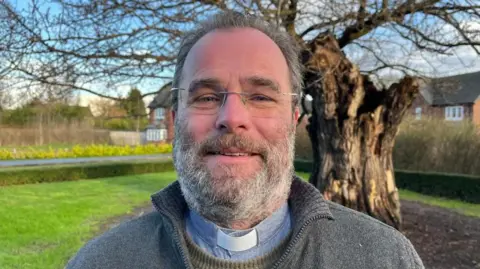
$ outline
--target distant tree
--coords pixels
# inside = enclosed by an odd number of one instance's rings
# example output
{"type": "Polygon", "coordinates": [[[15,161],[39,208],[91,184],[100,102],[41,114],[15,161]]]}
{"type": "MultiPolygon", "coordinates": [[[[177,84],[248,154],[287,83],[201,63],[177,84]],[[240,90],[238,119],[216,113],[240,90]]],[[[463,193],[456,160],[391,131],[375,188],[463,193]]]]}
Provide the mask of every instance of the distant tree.
{"type": "Polygon", "coordinates": [[[142,94],[139,89],[135,88],[132,88],[128,95],[125,99],[120,102],[122,106],[125,110],[126,111],[128,116],[136,121],[136,129],[137,133],[140,129],[140,120],[146,117],[146,109],[145,104],[142,97],[142,94]]]}
{"type": "Polygon", "coordinates": [[[96,117],[103,118],[107,118],[110,116],[112,108],[113,107],[115,106],[115,102],[113,100],[105,98],[99,98],[101,97],[93,99],[89,102],[92,110],[93,115],[96,117]]]}
{"type": "Polygon", "coordinates": [[[23,108],[18,108],[4,113],[2,121],[3,121],[3,124],[11,126],[25,126],[32,123],[33,119],[36,117],[36,113],[32,107],[21,107],[23,108]]]}
{"type": "Polygon", "coordinates": [[[125,99],[121,101],[122,106],[126,111],[128,116],[136,118],[143,117],[147,116],[146,115],[146,109],[145,104],[142,97],[142,94],[139,89],[135,88],[132,88],[128,95],[125,99]]]}

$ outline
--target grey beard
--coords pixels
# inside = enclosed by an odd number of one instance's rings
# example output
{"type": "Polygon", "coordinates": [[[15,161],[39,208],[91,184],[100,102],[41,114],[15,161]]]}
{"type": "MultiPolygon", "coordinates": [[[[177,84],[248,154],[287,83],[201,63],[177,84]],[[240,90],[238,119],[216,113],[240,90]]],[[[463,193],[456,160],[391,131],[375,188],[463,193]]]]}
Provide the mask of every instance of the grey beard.
{"type": "Polygon", "coordinates": [[[248,221],[256,224],[268,216],[280,205],[287,200],[293,178],[294,169],[293,168],[295,132],[293,128],[287,132],[287,137],[278,141],[270,142],[258,142],[239,135],[227,134],[221,136],[208,138],[204,141],[195,144],[191,135],[185,131],[184,127],[176,123],[175,134],[173,156],[175,166],[177,171],[182,192],[189,207],[204,217],[220,226],[229,228],[231,223],[237,221],[248,221]],[[262,169],[247,178],[238,178],[232,169],[227,166],[222,167],[225,176],[216,179],[209,170],[202,158],[206,148],[214,148],[220,146],[228,146],[246,149],[254,147],[256,151],[261,152],[263,163],[262,169]]]}

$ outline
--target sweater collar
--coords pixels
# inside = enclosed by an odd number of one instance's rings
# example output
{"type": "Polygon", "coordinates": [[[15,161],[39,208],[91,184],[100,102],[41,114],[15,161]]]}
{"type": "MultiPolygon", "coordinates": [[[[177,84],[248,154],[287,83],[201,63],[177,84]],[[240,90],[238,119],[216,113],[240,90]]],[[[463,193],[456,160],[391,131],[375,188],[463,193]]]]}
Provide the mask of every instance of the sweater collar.
{"type": "MultiPolygon", "coordinates": [[[[305,182],[298,177],[294,176],[288,201],[292,216],[292,226],[294,235],[309,219],[316,217],[324,217],[333,220],[333,216],[326,201],[317,189],[309,183],[305,182]]],[[[179,227],[184,227],[184,220],[188,207],[182,194],[179,182],[175,181],[168,186],[151,196],[152,203],[159,212],[165,214],[170,217],[175,224],[179,227]]]]}

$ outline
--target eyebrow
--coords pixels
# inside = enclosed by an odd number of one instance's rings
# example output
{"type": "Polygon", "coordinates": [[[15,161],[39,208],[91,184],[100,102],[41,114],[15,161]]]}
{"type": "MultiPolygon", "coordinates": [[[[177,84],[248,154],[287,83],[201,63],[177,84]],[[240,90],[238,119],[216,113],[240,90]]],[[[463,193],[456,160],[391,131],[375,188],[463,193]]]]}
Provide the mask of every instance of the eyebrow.
{"type": "Polygon", "coordinates": [[[214,86],[215,88],[220,87],[222,87],[222,83],[219,79],[213,78],[198,78],[200,79],[196,79],[191,82],[189,87],[188,90],[189,93],[193,92],[201,86],[214,86]]]}
{"type": "MultiPolygon", "coordinates": [[[[280,92],[280,88],[278,84],[273,80],[265,77],[255,76],[250,76],[242,78],[241,79],[242,84],[246,84],[263,87],[267,87],[277,92],[280,92]]],[[[189,93],[193,92],[197,89],[202,86],[212,86],[215,88],[223,88],[223,83],[219,79],[211,77],[201,78],[193,80],[190,84],[188,91],[189,93]]]]}
{"type": "Polygon", "coordinates": [[[257,76],[248,76],[250,77],[243,78],[241,79],[243,83],[247,83],[251,85],[256,86],[267,87],[277,92],[280,92],[280,88],[278,84],[278,83],[271,79],[265,77],[257,76]]]}

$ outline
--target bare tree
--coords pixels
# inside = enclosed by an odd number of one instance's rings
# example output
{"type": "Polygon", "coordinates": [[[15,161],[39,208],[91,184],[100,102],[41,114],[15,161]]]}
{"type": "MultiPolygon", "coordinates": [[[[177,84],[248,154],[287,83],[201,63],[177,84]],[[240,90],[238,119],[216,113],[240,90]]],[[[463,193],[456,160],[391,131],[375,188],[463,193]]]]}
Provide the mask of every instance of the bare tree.
{"type": "MultiPolygon", "coordinates": [[[[394,178],[391,155],[399,123],[418,91],[418,80],[408,76],[386,89],[379,88],[372,80],[387,70],[395,70],[405,75],[418,75],[424,70],[414,63],[419,59],[435,67],[432,59],[453,54],[458,47],[468,47],[478,55],[480,48],[480,2],[476,0],[338,0],[237,0],[145,1],[91,0],[31,1],[28,6],[16,7],[5,2],[0,2],[1,14],[8,19],[5,36],[15,39],[14,45],[0,45],[8,56],[1,60],[8,63],[10,76],[29,85],[45,84],[58,85],[116,99],[111,91],[116,85],[150,83],[160,86],[170,81],[179,39],[183,32],[190,29],[200,20],[219,10],[230,10],[259,15],[283,28],[297,40],[303,49],[302,60],[306,68],[304,93],[313,97],[308,129],[313,148],[314,167],[310,180],[329,199],[367,213],[399,229],[401,221],[399,200],[394,178]]],[[[142,95],[154,94],[156,90],[142,95]]]]}
{"type": "Polygon", "coordinates": [[[111,112],[112,108],[116,106],[115,102],[109,99],[103,98],[96,98],[91,101],[90,104],[91,109],[94,116],[102,118],[106,118],[110,117],[111,112]]]}

